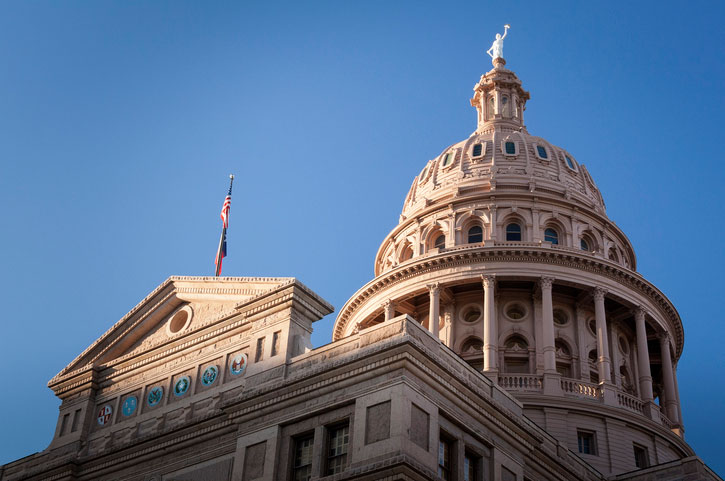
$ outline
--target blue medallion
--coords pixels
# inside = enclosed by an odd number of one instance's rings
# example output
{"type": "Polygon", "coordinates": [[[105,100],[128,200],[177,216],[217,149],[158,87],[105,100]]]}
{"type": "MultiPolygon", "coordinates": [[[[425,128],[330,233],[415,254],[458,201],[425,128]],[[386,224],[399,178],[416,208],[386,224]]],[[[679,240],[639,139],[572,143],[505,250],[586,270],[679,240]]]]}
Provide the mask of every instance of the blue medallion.
{"type": "Polygon", "coordinates": [[[178,380],[174,386],[174,394],[177,396],[183,396],[188,390],[191,384],[191,379],[187,376],[182,376],[178,380]]]}
{"type": "Polygon", "coordinates": [[[129,396],[124,400],[122,407],[122,414],[127,417],[132,415],[136,411],[138,399],[134,396],[129,396]]]}
{"type": "Polygon", "coordinates": [[[156,386],[149,391],[147,398],[147,404],[151,407],[156,406],[160,402],[163,397],[163,387],[159,386],[156,386]]]}
{"type": "Polygon", "coordinates": [[[244,373],[246,369],[247,365],[247,355],[243,353],[237,355],[232,358],[229,367],[231,374],[236,376],[244,373]]]}
{"type": "Polygon", "coordinates": [[[212,365],[207,367],[203,372],[201,380],[203,385],[208,386],[213,384],[216,380],[218,376],[219,369],[216,365],[212,365]]]}

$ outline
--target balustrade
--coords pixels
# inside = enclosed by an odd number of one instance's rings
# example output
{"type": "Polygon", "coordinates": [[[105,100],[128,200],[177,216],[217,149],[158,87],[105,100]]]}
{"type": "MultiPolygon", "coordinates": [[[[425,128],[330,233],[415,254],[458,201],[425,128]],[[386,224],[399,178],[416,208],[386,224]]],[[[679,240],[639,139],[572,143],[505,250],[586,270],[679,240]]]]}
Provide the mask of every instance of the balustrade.
{"type": "Polygon", "coordinates": [[[590,399],[599,399],[601,396],[601,391],[598,385],[570,379],[561,379],[561,388],[565,395],[575,395],[579,397],[590,399]]]}
{"type": "Polygon", "coordinates": [[[643,415],[644,411],[644,402],[636,397],[622,392],[617,392],[617,398],[619,406],[620,406],[638,413],[643,415]]]}
{"type": "Polygon", "coordinates": [[[542,390],[543,385],[542,376],[525,374],[499,374],[499,385],[505,389],[513,391],[527,391],[538,392],[542,390]]]}

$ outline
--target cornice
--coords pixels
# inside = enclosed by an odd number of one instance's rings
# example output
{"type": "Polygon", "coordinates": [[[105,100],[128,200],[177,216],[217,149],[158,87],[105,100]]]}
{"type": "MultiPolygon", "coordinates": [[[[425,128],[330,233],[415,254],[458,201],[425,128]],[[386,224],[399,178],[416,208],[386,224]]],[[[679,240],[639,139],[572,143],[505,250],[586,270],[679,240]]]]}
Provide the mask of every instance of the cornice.
{"type": "Polygon", "coordinates": [[[442,253],[418,258],[396,267],[378,276],[357,291],[345,304],[340,311],[333,329],[333,342],[343,337],[348,321],[367,299],[392,286],[416,277],[452,267],[490,262],[508,262],[558,265],[603,276],[616,282],[626,289],[632,289],[653,300],[670,321],[675,331],[677,359],[681,354],[684,343],[684,332],[681,320],[675,308],[666,296],[656,287],[639,274],[606,260],[589,256],[573,250],[556,249],[512,244],[504,246],[459,246],[442,253]]]}

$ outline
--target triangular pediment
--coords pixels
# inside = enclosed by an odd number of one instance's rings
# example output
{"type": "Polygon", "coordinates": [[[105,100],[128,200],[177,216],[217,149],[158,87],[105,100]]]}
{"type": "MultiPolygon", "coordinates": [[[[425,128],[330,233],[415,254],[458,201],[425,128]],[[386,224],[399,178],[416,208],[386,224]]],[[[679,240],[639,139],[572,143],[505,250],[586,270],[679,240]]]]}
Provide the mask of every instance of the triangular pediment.
{"type": "Polygon", "coordinates": [[[55,384],[66,377],[107,364],[117,359],[150,350],[180,335],[189,333],[209,323],[234,313],[238,305],[262,296],[281,287],[295,282],[295,278],[215,277],[192,277],[172,276],[159,286],[92,344],[50,381],[49,385],[55,384]]]}

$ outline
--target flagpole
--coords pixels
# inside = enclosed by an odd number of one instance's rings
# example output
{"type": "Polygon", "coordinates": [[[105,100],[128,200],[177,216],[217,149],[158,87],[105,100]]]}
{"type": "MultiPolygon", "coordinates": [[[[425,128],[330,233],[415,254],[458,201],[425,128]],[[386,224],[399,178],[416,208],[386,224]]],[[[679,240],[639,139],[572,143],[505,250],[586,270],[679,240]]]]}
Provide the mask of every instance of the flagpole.
{"type": "Polygon", "coordinates": [[[222,230],[216,260],[215,277],[219,277],[221,275],[222,265],[222,260],[226,255],[226,232],[228,225],[228,218],[230,210],[232,187],[233,185],[234,175],[230,173],[230,183],[229,190],[224,202],[221,214],[221,218],[223,222],[222,230]]]}

